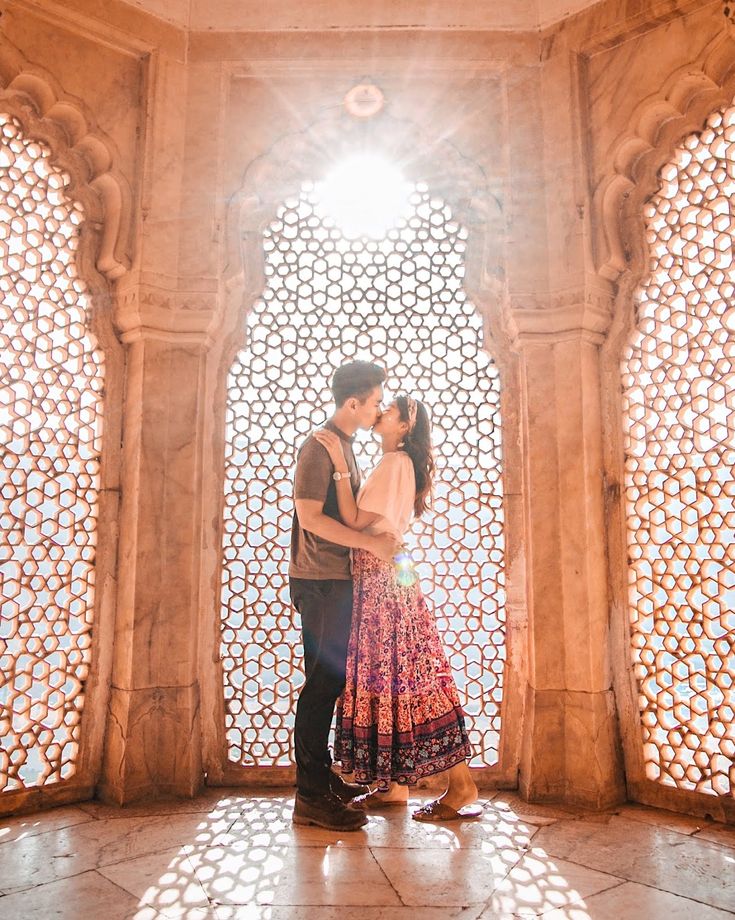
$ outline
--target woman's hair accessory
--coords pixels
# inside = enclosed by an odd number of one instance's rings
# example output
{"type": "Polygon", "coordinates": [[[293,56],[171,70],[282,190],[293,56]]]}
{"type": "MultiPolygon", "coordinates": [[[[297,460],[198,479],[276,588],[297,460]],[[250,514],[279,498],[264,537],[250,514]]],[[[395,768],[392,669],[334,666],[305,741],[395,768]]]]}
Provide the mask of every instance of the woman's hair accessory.
{"type": "Polygon", "coordinates": [[[417,401],[411,397],[407,397],[407,405],[409,432],[411,432],[416,424],[417,414],[417,401]]]}

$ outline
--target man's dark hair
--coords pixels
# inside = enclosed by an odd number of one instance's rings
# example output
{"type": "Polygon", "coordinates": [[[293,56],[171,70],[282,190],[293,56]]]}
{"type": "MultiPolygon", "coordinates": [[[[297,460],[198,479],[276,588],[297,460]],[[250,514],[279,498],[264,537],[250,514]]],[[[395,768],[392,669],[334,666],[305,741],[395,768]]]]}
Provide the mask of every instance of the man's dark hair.
{"type": "Polygon", "coordinates": [[[384,368],[377,364],[365,361],[357,360],[341,366],[335,371],[331,384],[331,388],[337,409],[349,398],[354,397],[363,402],[374,388],[382,385],[387,376],[384,368]]]}

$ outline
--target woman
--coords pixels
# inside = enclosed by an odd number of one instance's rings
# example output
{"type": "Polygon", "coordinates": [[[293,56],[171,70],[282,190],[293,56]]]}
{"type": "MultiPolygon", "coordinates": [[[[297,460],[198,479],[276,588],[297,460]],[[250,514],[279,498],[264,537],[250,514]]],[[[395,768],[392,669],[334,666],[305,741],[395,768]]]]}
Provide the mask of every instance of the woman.
{"type": "MultiPolygon", "coordinates": [[[[429,610],[407,555],[399,558],[395,565],[386,563],[366,551],[353,551],[354,603],[345,689],[338,707],[335,752],[344,772],[354,772],[357,781],[378,784],[378,788],[364,798],[367,805],[406,804],[409,785],[429,775],[447,772],[448,786],[442,796],[412,814],[414,819],[431,822],[478,816],[461,810],[477,800],[477,790],[467,766],[470,749],[457,692],[439,637],[433,613],[429,610]]],[[[373,429],[382,441],[382,457],[355,499],[346,474],[347,467],[338,436],[324,429],[315,435],[334,463],[339,508],[343,523],[355,529],[379,533],[391,530],[404,535],[414,514],[420,516],[429,505],[434,467],[431,448],[429,416],[421,402],[400,395],[381,417],[373,429]]]]}

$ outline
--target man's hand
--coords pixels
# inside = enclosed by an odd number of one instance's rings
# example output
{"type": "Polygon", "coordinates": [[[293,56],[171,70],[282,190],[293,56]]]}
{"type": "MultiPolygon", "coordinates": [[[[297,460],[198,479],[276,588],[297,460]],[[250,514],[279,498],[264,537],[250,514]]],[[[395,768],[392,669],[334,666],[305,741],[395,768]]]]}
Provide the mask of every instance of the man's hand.
{"type": "Polygon", "coordinates": [[[394,558],[399,552],[401,548],[400,540],[392,533],[383,533],[370,537],[370,541],[371,545],[365,548],[370,552],[386,562],[392,562],[394,558]]]}

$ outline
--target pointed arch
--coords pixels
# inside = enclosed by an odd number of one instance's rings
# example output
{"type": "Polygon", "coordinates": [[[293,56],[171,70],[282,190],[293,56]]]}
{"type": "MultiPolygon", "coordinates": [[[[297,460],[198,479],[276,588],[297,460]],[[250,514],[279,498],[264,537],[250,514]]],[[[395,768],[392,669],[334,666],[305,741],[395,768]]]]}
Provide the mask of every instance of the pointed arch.
{"type": "Polygon", "coordinates": [[[325,175],[330,165],[357,150],[368,147],[396,164],[408,179],[425,182],[433,194],[443,199],[469,233],[466,263],[465,289],[485,318],[488,337],[506,337],[504,250],[505,234],[502,195],[482,169],[442,135],[433,135],[412,122],[397,119],[386,112],[366,123],[339,111],[328,113],[304,129],[281,137],[270,149],[247,166],[239,190],[230,202],[227,215],[225,257],[222,272],[224,291],[225,326],[230,329],[244,307],[247,312],[264,288],[265,282],[261,237],[285,199],[299,194],[303,182],[325,175]]]}
{"type": "Polygon", "coordinates": [[[626,272],[634,275],[636,284],[645,270],[646,254],[642,213],[643,204],[657,190],[659,170],[671,157],[675,148],[687,134],[700,129],[711,111],[730,102],[735,92],[735,60],[732,37],[724,34],[709,45],[699,61],[680,67],[670,75],[659,92],[646,98],[637,106],[628,128],[619,138],[610,158],[610,169],[594,190],[593,201],[596,263],[599,274],[611,282],[617,282],[626,272]]]}
{"type": "MultiPolygon", "coordinates": [[[[111,316],[112,284],[128,272],[128,235],[131,196],[128,184],[117,171],[115,146],[94,127],[93,120],[80,101],[68,97],[52,79],[5,46],[0,54],[0,111],[19,127],[20,135],[50,152],[51,169],[63,178],[63,198],[79,215],[69,277],[74,279],[66,297],[58,301],[60,314],[67,308],[87,313],[84,333],[79,332],[67,357],[85,355],[85,385],[73,381],[72,391],[84,392],[83,403],[71,411],[87,428],[85,452],[96,473],[84,469],[82,485],[70,486],[75,473],[59,473],[53,464],[41,473],[51,490],[65,489],[68,497],[76,495],[75,509],[91,502],[95,533],[83,561],[94,581],[94,630],[86,636],[83,660],[74,660],[75,680],[83,687],[84,705],[76,732],[79,743],[73,773],[50,770],[51,784],[17,785],[2,794],[1,812],[89,798],[93,793],[100,770],[111,665],[113,619],[115,614],[117,528],[124,359],[111,316]],[[104,357],[104,425],[90,442],[89,431],[95,430],[93,394],[102,399],[101,378],[89,384],[97,348],[104,357]],[[86,297],[89,307],[84,311],[83,301],[86,297]]],[[[65,428],[63,411],[61,422],[44,422],[49,432],[65,428]]],[[[58,400],[58,395],[37,393],[37,401],[44,412],[43,399],[58,400]]],[[[25,390],[29,392],[33,385],[26,381],[25,390]]],[[[53,324],[53,314],[44,319],[53,324]]]]}
{"type": "Polygon", "coordinates": [[[633,801],[732,821],[732,798],[713,796],[700,791],[663,785],[649,777],[640,734],[639,690],[631,661],[631,631],[628,592],[629,551],[625,496],[626,488],[623,397],[621,385],[621,358],[637,323],[638,296],[651,270],[646,230],[645,206],[662,186],[661,168],[670,163],[686,138],[703,130],[711,114],[732,104],[735,93],[735,60],[732,37],[725,33],[710,44],[698,61],[673,71],[658,94],[649,97],[637,108],[629,130],[622,135],[614,149],[607,177],[598,185],[594,198],[597,221],[595,242],[598,270],[617,286],[616,309],[611,331],[603,347],[602,371],[606,421],[605,472],[608,522],[608,561],[611,590],[611,615],[615,686],[625,757],[628,794],[633,801]]]}
{"type": "MultiPolygon", "coordinates": [[[[266,288],[264,235],[287,200],[300,197],[304,183],[320,180],[335,162],[366,148],[398,165],[407,180],[425,185],[433,196],[447,204],[454,218],[467,232],[464,267],[463,289],[482,320],[483,347],[492,353],[503,381],[501,395],[504,435],[504,463],[520,469],[517,395],[519,391],[517,356],[511,351],[505,275],[505,219],[500,177],[492,177],[442,134],[384,113],[367,122],[353,119],[340,110],[330,111],[303,129],[283,136],[244,168],[241,184],[228,205],[220,273],[222,313],[211,360],[209,384],[216,409],[210,421],[208,440],[217,454],[224,453],[226,378],[238,350],[245,345],[247,326],[243,320],[266,288]]],[[[204,743],[209,783],[262,783],[284,778],[281,767],[259,767],[252,771],[226,762],[225,720],[222,684],[212,682],[208,662],[220,658],[220,614],[221,562],[218,539],[204,552],[203,575],[212,615],[208,615],[202,636],[202,670],[203,706],[208,715],[204,743]]],[[[524,679],[520,650],[525,640],[525,601],[522,584],[514,582],[507,637],[509,669],[503,708],[500,763],[490,769],[495,783],[514,783],[517,771],[524,679]]],[[[516,576],[523,568],[522,531],[514,495],[506,554],[516,576]]],[[[213,481],[204,502],[209,509],[221,508],[223,491],[215,491],[213,481]]]]}

